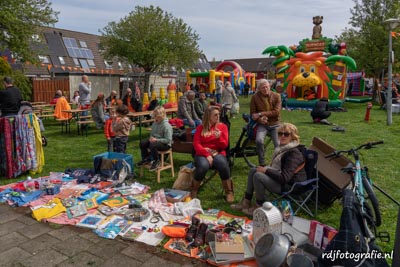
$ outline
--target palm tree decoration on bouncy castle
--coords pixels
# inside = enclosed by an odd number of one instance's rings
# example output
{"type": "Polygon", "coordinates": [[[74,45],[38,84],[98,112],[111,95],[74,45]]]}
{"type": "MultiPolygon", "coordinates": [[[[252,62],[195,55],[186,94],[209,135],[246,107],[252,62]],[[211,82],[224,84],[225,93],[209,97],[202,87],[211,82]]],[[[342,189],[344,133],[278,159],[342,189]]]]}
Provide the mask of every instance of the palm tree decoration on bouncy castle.
{"type": "Polygon", "coordinates": [[[267,47],[262,54],[268,54],[277,58],[272,63],[276,68],[276,83],[275,90],[280,93],[285,93],[287,96],[286,102],[289,107],[309,107],[313,106],[315,101],[323,97],[327,97],[330,101],[330,107],[340,107],[344,101],[347,84],[347,70],[356,70],[356,62],[350,57],[346,55],[346,43],[334,44],[330,38],[322,37],[322,16],[315,16],[313,19],[314,26],[312,40],[307,38],[300,41],[298,46],[285,47],[284,45],[267,47]]]}

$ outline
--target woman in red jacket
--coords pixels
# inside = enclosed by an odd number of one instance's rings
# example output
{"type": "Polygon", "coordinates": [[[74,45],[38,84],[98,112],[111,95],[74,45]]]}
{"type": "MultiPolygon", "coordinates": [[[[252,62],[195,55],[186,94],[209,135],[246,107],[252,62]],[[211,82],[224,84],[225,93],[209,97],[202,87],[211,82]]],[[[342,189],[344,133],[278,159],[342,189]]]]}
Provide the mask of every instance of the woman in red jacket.
{"type": "Polygon", "coordinates": [[[222,183],[225,193],[227,202],[231,203],[234,201],[233,186],[232,180],[230,178],[230,171],[228,162],[226,156],[226,150],[228,146],[229,138],[229,134],[227,126],[219,121],[220,111],[219,107],[215,106],[209,106],[206,110],[203,116],[203,124],[198,126],[195,133],[193,143],[195,154],[194,160],[196,168],[192,185],[191,198],[197,198],[197,193],[201,183],[205,176],[208,170],[212,167],[217,170],[222,181],[222,183]]]}

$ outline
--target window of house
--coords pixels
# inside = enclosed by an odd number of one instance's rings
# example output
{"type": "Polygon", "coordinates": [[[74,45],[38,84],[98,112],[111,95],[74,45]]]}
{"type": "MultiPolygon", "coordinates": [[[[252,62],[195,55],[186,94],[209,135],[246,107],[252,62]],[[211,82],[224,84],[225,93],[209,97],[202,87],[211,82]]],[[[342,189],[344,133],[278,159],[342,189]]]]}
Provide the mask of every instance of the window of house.
{"type": "Polygon", "coordinates": [[[73,58],[73,59],[75,66],[80,66],[79,60],[77,58],[73,58]]]}
{"type": "Polygon", "coordinates": [[[90,67],[96,67],[96,66],[93,60],[91,59],[87,59],[87,62],[90,67]]]}
{"type": "Polygon", "coordinates": [[[89,66],[89,65],[86,59],[79,59],[80,64],[82,68],[86,70],[86,69],[90,69],[89,66]]]}
{"type": "Polygon", "coordinates": [[[121,62],[118,62],[118,66],[120,70],[121,69],[122,71],[123,67],[121,62]]]}
{"type": "Polygon", "coordinates": [[[46,64],[50,63],[49,57],[48,56],[44,56],[40,55],[38,56],[40,61],[42,61],[40,62],[46,64]]]}
{"type": "Polygon", "coordinates": [[[83,48],[87,48],[87,45],[85,41],[79,41],[81,47],[83,48]]]}
{"type": "Polygon", "coordinates": [[[60,64],[65,65],[65,61],[63,57],[61,56],[58,57],[58,58],[60,62],[60,64]]]}
{"type": "Polygon", "coordinates": [[[107,69],[108,68],[112,68],[112,64],[110,64],[105,60],[104,59],[104,63],[107,69]]]}

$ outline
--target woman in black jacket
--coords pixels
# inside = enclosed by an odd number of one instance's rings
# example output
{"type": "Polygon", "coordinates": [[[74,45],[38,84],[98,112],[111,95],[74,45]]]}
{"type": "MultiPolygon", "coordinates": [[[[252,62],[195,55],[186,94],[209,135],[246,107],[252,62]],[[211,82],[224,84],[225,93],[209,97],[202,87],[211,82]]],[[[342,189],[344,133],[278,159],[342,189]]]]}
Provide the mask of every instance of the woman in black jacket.
{"type": "Polygon", "coordinates": [[[252,216],[255,209],[261,206],[266,200],[265,190],[276,194],[287,190],[295,182],[300,182],[307,179],[306,173],[304,169],[305,160],[303,154],[304,146],[299,144],[300,140],[296,126],[290,123],[282,123],[277,130],[280,144],[274,151],[271,164],[268,166],[259,166],[250,170],[248,177],[247,187],[245,195],[241,202],[230,207],[234,209],[240,210],[247,215],[252,216]],[[251,202],[253,196],[253,192],[255,192],[256,198],[256,205],[252,207],[251,202]]]}

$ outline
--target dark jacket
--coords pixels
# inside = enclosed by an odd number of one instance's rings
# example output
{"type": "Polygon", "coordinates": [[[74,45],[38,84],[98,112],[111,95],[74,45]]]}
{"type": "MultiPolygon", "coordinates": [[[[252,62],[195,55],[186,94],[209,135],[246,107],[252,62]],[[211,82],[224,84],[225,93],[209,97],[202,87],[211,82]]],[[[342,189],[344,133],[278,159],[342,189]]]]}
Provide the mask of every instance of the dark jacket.
{"type": "Polygon", "coordinates": [[[261,92],[258,92],[252,96],[250,104],[250,114],[258,113],[263,112],[267,114],[263,114],[263,115],[268,117],[268,121],[267,125],[272,126],[278,124],[280,120],[280,114],[282,105],[281,102],[281,98],[280,94],[271,91],[269,96],[265,97],[263,96],[261,92]],[[269,112],[265,103],[266,97],[268,101],[271,108],[271,109],[269,112]]]}
{"type": "Polygon", "coordinates": [[[330,116],[331,112],[329,110],[328,112],[329,106],[329,104],[327,100],[320,100],[316,102],[313,109],[310,114],[313,118],[316,118],[325,119],[330,116]]]}
{"type": "Polygon", "coordinates": [[[282,157],[281,162],[281,171],[277,170],[268,168],[265,173],[267,175],[279,183],[283,186],[287,184],[291,185],[295,182],[306,181],[307,177],[304,167],[305,160],[302,151],[306,148],[302,145],[298,145],[298,146],[290,149],[286,151],[282,157]],[[300,167],[303,165],[303,168],[300,167]],[[299,170],[297,169],[302,168],[299,170]]]}
{"type": "Polygon", "coordinates": [[[21,101],[23,100],[22,97],[20,90],[16,87],[14,86],[10,86],[3,90],[0,90],[0,109],[3,117],[4,116],[11,115],[15,115],[18,113],[20,106],[21,101]]]}
{"type": "MultiPolygon", "coordinates": [[[[142,110],[142,105],[141,101],[137,99],[133,94],[131,97],[131,102],[130,100],[131,105],[136,112],[141,112],[142,110]]],[[[128,106],[127,99],[128,99],[128,95],[125,95],[122,100],[123,104],[128,106]]]]}

